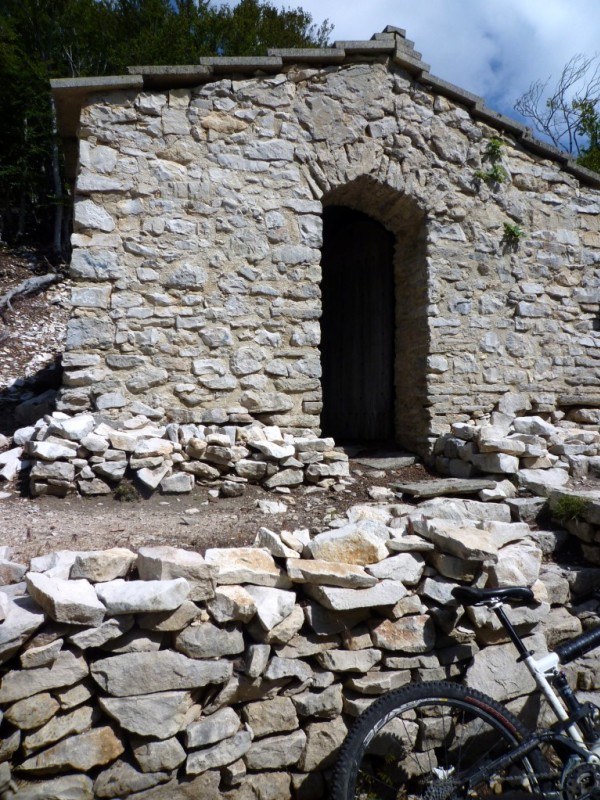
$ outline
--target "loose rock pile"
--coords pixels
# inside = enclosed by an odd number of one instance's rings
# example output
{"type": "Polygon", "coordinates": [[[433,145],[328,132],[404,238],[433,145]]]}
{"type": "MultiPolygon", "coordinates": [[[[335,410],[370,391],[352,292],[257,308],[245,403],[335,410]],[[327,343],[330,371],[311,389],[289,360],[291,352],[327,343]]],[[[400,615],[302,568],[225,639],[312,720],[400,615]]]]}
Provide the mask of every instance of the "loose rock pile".
{"type": "Polygon", "coordinates": [[[519,475],[519,482],[526,485],[530,477],[529,470],[547,470],[544,481],[559,486],[565,484],[569,475],[579,478],[600,473],[600,411],[589,408],[574,408],[567,413],[559,412],[531,415],[531,404],[527,396],[508,392],[500,402],[497,408],[485,422],[458,422],[451,425],[451,433],[440,436],[434,444],[435,465],[439,472],[457,477],[469,477],[482,473],[519,475]]]}
{"type": "Polygon", "coordinates": [[[145,490],[172,493],[191,492],[196,481],[219,482],[223,496],[243,495],[245,483],[259,483],[267,489],[285,489],[307,482],[328,486],[349,475],[347,455],[334,449],[334,439],[317,437],[309,431],[305,436],[283,435],[278,426],[267,426],[250,418],[243,408],[225,414],[210,412],[206,425],[155,424],[146,415],[139,415],[119,425],[100,422],[91,414],[69,415],[59,412],[44,416],[33,425],[17,430],[13,438],[15,447],[0,455],[0,479],[11,480],[23,467],[30,466],[30,491],[33,496],[50,495],[64,496],[77,491],[84,495],[108,495],[124,477],[134,477],[145,490]]]}
{"type": "MultiPolygon", "coordinates": [[[[531,685],[493,617],[479,609],[457,606],[450,593],[455,584],[532,586],[536,601],[509,614],[537,654],[563,637],[578,633],[598,611],[598,600],[585,600],[600,578],[600,569],[567,570],[541,562],[561,538],[553,531],[532,531],[525,522],[512,522],[508,504],[434,498],[418,505],[355,506],[329,529],[311,538],[307,531],[259,531],[254,548],[210,549],[204,555],[168,547],[82,552],[63,551],[33,559],[29,567],[11,562],[6,547],[0,555],[0,658],[4,672],[1,684],[0,796],[5,800],[120,798],[151,800],[276,798],[282,800],[324,797],[327,771],[353,717],[383,692],[411,681],[461,677],[520,711],[531,685]],[[563,605],[580,602],[570,614],[563,605]]],[[[580,689],[600,689],[598,663],[589,657],[573,667],[580,689]]]]}

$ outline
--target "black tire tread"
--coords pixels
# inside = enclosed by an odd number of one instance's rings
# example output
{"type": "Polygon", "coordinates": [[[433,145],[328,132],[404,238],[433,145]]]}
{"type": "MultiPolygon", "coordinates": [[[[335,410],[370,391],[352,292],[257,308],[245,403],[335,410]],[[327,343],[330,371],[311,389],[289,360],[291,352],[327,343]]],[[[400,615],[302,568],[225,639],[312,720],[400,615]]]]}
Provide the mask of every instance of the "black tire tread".
{"type": "MultiPolygon", "coordinates": [[[[471,698],[483,703],[494,711],[501,722],[507,723],[508,729],[512,728],[519,742],[529,734],[527,728],[510,712],[494,699],[475,689],[446,681],[431,681],[418,684],[411,684],[389,692],[370,705],[357,719],[347,736],[339,752],[333,774],[330,800],[354,800],[348,797],[345,781],[352,763],[354,753],[359,747],[367,734],[382,716],[410,701],[421,699],[434,699],[438,697],[448,697],[459,700],[471,698]]],[[[540,753],[538,759],[543,759],[540,753]]]]}

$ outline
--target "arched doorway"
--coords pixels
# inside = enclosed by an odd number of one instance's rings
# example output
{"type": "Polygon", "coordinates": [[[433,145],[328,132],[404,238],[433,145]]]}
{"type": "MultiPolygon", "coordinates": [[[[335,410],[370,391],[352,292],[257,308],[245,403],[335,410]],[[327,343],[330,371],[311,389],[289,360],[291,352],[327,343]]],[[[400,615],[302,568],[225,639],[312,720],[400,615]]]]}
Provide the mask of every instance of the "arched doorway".
{"type": "Polygon", "coordinates": [[[337,442],[392,442],[394,438],[395,391],[394,384],[395,343],[394,236],[383,225],[364,213],[344,206],[332,205],[323,210],[322,295],[321,355],[323,370],[322,388],[323,398],[322,430],[325,435],[333,436],[337,442]]]}

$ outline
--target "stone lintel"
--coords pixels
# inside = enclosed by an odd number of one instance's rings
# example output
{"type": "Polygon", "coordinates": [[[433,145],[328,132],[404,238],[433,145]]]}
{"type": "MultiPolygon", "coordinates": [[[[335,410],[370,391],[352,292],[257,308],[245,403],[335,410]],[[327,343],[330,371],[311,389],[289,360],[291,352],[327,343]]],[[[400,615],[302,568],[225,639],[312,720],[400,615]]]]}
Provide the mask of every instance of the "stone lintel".
{"type": "Polygon", "coordinates": [[[397,46],[394,51],[393,58],[394,63],[403,68],[410,74],[420,77],[425,73],[429,75],[430,66],[414,55],[410,55],[402,48],[397,46]]]}
{"type": "Polygon", "coordinates": [[[492,110],[483,103],[478,103],[473,110],[474,116],[503,131],[508,132],[520,137],[525,137],[528,131],[526,126],[507,116],[492,110]]]}
{"type": "Polygon", "coordinates": [[[484,101],[481,97],[465,90],[458,86],[430,73],[429,73],[420,80],[429,87],[440,92],[441,94],[466,106],[472,108],[478,105],[483,105],[484,101]]]}
{"type": "Polygon", "coordinates": [[[215,73],[247,72],[250,73],[256,71],[269,71],[276,72],[281,68],[283,63],[281,58],[276,56],[257,57],[253,56],[242,56],[240,57],[202,57],[198,60],[201,66],[211,67],[215,73]]]}
{"type": "Polygon", "coordinates": [[[334,48],[343,50],[348,55],[352,55],[367,54],[371,55],[376,54],[386,54],[393,53],[396,47],[395,40],[388,39],[382,41],[378,40],[360,41],[335,41],[334,48]]]}
{"type": "Polygon", "coordinates": [[[521,140],[528,150],[551,159],[566,163],[570,157],[568,153],[548,143],[536,138],[530,132],[527,128],[521,140]]]}
{"type": "Polygon", "coordinates": [[[344,49],[334,48],[285,48],[281,49],[273,48],[268,50],[268,56],[280,58],[284,63],[289,62],[301,63],[303,62],[324,64],[333,63],[342,63],[346,56],[344,49]]]}
{"type": "Polygon", "coordinates": [[[127,67],[128,73],[142,76],[144,89],[179,88],[198,85],[210,79],[214,73],[210,67],[197,65],[153,66],[148,65],[144,66],[133,66],[127,67]]]}
{"type": "Polygon", "coordinates": [[[71,95],[78,89],[87,94],[94,92],[112,90],[142,88],[141,76],[136,75],[122,75],[118,76],[107,76],[66,78],[50,79],[51,88],[56,95],[67,89],[71,95]]]}
{"type": "MultiPolygon", "coordinates": [[[[567,162],[563,167],[564,170],[576,177],[584,183],[600,187],[600,174],[590,170],[577,163],[575,159],[569,158],[567,162]]],[[[598,398],[598,404],[600,408],[600,398],[598,398]]]]}
{"type": "Polygon", "coordinates": [[[66,177],[69,181],[73,181],[75,177],[77,166],[79,143],[77,134],[82,105],[91,93],[130,89],[137,90],[143,89],[143,78],[139,75],[126,75],[122,76],[106,76],[51,79],[50,84],[53,95],[57,113],[58,131],[64,143],[66,177]]]}
{"type": "Polygon", "coordinates": [[[396,27],[392,25],[386,25],[386,26],[381,34],[374,34],[373,38],[377,38],[386,34],[397,34],[403,38],[407,37],[406,36],[406,30],[401,28],[396,27]]]}

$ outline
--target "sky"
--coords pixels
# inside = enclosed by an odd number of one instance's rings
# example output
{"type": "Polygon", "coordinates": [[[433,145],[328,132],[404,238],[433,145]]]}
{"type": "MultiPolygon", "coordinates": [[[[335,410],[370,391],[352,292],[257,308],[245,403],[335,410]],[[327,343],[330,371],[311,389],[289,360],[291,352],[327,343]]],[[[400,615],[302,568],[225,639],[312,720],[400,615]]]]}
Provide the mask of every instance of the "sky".
{"type": "Polygon", "coordinates": [[[514,103],[536,79],[558,78],[564,65],[574,55],[580,53],[590,56],[600,52],[600,0],[296,0],[270,0],[278,8],[302,7],[319,24],[326,18],[334,25],[332,40],[370,39],[373,33],[382,31],[388,24],[405,30],[433,74],[483,97],[492,109],[517,117],[513,109],[514,103]]]}

